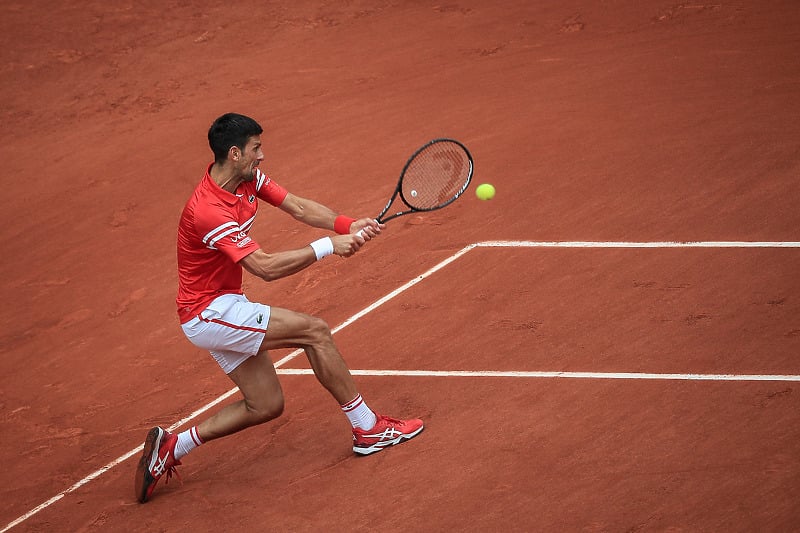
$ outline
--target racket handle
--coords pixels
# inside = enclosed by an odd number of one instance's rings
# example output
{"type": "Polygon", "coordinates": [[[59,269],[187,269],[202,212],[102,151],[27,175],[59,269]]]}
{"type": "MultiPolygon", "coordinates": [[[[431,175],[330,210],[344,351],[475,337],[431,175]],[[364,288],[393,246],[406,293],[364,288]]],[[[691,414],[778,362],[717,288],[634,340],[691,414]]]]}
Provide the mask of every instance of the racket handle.
{"type": "MultiPolygon", "coordinates": [[[[364,231],[364,229],[361,229],[355,234],[361,237],[366,239],[364,231]]],[[[381,219],[380,216],[374,220],[379,224],[381,223],[381,219]]]]}

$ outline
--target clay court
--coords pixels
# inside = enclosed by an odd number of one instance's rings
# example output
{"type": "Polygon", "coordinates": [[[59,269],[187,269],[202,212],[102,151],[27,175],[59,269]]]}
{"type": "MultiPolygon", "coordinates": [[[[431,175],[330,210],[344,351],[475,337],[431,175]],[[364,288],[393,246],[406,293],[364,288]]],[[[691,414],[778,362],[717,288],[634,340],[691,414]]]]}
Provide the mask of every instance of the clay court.
{"type": "MultiPolygon", "coordinates": [[[[351,2],[99,2],[5,2],[0,9],[3,186],[0,333],[0,416],[2,420],[0,529],[8,531],[784,531],[800,529],[800,144],[800,10],[793,0],[684,3],[665,1],[351,2]],[[183,460],[182,479],[160,484],[147,505],[134,500],[133,475],[144,435],[154,424],[183,430],[238,397],[210,356],[184,339],[175,313],[175,234],[181,209],[211,160],[206,134],[213,119],[229,110],[250,115],[264,125],[264,170],[288,189],[352,216],[375,216],[384,205],[409,154],[432,137],[453,137],[468,146],[475,160],[475,180],[465,196],[441,211],[398,218],[351,259],[328,258],[297,275],[267,284],[246,274],[245,291],[251,299],[320,316],[328,322],[366,400],[380,413],[425,419],[426,431],[406,444],[367,458],[353,456],[348,421],[311,374],[303,354],[273,352],[286,397],[286,412],[277,420],[201,447],[183,460]],[[475,184],[494,183],[498,196],[487,202],[474,197],[475,184]]],[[[267,250],[297,249],[322,235],[263,203],[251,235],[267,250]]]]}

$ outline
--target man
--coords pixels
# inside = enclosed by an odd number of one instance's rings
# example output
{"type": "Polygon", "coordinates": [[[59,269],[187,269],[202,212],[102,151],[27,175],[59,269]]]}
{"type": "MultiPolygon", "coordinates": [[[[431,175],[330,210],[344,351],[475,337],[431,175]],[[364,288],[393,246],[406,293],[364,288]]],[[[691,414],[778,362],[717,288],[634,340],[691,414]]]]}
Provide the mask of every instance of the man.
{"type": "Polygon", "coordinates": [[[184,209],[179,223],[177,245],[179,284],[177,299],[178,313],[184,334],[195,346],[207,349],[240,391],[244,398],[178,435],[156,426],[149,431],[135,477],[136,498],[146,503],[163,474],[169,480],[182,457],[201,444],[277,418],[284,408],[282,389],[267,350],[281,348],[303,348],[317,378],[339,404],[352,425],[354,453],[367,455],[414,437],[424,429],[420,419],[400,420],[375,414],[363,400],[325,322],[313,316],[249,301],[242,292],[242,269],[267,281],[292,275],[331,254],[349,258],[385,227],[371,218],[354,219],[340,215],[318,203],[292,194],[269,178],[258,167],[264,158],[260,136],[263,130],[254,119],[231,112],[218,118],[207,133],[214,159],[184,209]],[[278,252],[265,252],[249,234],[254,222],[260,198],[311,227],[336,231],[334,236],[321,238],[300,249],[278,252]]]}

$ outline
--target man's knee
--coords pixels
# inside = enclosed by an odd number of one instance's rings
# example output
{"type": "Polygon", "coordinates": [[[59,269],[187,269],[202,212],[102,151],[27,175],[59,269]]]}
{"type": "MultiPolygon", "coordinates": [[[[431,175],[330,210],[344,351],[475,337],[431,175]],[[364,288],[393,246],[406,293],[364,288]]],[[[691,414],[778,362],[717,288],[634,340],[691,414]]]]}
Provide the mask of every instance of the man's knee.
{"type": "Polygon", "coordinates": [[[278,417],[284,412],[284,401],[283,394],[273,394],[268,398],[260,399],[256,401],[246,400],[247,408],[255,424],[265,423],[278,417]]]}
{"type": "Polygon", "coordinates": [[[308,320],[308,333],[316,340],[327,339],[331,338],[331,331],[329,325],[321,318],[311,316],[308,320]]]}

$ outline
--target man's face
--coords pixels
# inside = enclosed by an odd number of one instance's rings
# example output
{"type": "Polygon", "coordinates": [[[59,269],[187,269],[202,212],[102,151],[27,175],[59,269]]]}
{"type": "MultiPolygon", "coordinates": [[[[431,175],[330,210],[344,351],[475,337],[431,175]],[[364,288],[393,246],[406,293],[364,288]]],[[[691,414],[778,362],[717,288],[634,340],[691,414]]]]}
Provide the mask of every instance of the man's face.
{"type": "Polygon", "coordinates": [[[255,177],[255,173],[256,169],[264,157],[261,147],[262,146],[260,136],[256,135],[249,138],[243,150],[234,147],[234,154],[238,156],[238,159],[235,159],[236,167],[240,175],[245,182],[253,181],[255,177]]]}

